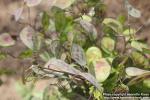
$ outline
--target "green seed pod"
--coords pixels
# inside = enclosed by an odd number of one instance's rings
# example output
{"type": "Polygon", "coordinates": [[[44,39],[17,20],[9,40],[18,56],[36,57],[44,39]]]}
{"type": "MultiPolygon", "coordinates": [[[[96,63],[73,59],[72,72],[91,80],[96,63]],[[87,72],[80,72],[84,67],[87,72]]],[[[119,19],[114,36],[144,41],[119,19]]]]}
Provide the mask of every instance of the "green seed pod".
{"type": "Polygon", "coordinates": [[[143,82],[143,83],[146,87],[150,88],[150,77],[149,79],[145,79],[143,82]]]}
{"type": "Polygon", "coordinates": [[[113,51],[115,47],[115,41],[109,37],[103,37],[102,41],[101,42],[102,48],[105,48],[109,50],[109,51],[113,51]]]}
{"type": "Polygon", "coordinates": [[[99,48],[95,47],[91,47],[87,49],[89,50],[86,51],[87,62],[89,63],[100,59],[101,57],[102,59],[102,54],[99,48]]]}
{"type": "Polygon", "coordinates": [[[105,58],[102,58],[98,60],[93,62],[94,67],[95,69],[95,73],[96,79],[100,82],[104,82],[108,77],[111,71],[111,67],[108,62],[107,62],[105,58]]]}
{"type": "Polygon", "coordinates": [[[146,66],[149,64],[149,63],[145,57],[140,53],[136,51],[135,51],[131,53],[131,57],[133,61],[135,64],[136,65],[141,67],[146,66]]]}

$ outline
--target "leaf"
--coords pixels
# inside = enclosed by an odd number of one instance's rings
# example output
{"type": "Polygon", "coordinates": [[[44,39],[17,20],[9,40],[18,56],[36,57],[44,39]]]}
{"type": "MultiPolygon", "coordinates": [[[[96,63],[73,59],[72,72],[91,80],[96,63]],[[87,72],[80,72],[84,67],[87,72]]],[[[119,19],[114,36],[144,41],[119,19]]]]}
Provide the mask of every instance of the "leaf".
{"type": "Polygon", "coordinates": [[[84,29],[86,31],[91,34],[88,34],[91,39],[96,39],[97,37],[97,31],[94,25],[93,25],[89,22],[85,20],[80,20],[80,24],[84,29]]]}
{"type": "Polygon", "coordinates": [[[113,51],[115,47],[115,42],[112,38],[108,37],[103,37],[101,41],[101,46],[104,46],[102,47],[110,51],[113,51]]]}
{"type": "Polygon", "coordinates": [[[29,7],[31,7],[36,6],[40,4],[42,0],[25,0],[23,1],[27,3],[25,4],[29,7]]]}
{"type": "Polygon", "coordinates": [[[102,23],[107,26],[114,30],[116,33],[121,33],[123,31],[123,27],[121,23],[118,21],[114,19],[110,18],[105,18],[102,23]]]}
{"type": "Polygon", "coordinates": [[[68,32],[67,37],[67,38],[70,44],[71,42],[71,45],[74,39],[74,35],[73,32],[68,32]]]}
{"type": "Polygon", "coordinates": [[[67,33],[72,31],[73,29],[73,18],[69,16],[66,16],[64,11],[58,8],[54,8],[53,10],[54,14],[53,18],[54,17],[56,31],[60,33],[59,37],[61,42],[63,42],[67,40],[67,33]]]}
{"type": "Polygon", "coordinates": [[[131,4],[129,4],[128,0],[125,0],[125,6],[127,10],[129,15],[133,17],[137,18],[141,17],[141,12],[133,7],[131,4]]]}
{"type": "Polygon", "coordinates": [[[52,72],[47,72],[47,73],[39,68],[37,65],[33,65],[30,67],[33,71],[33,72],[39,75],[46,76],[51,78],[54,77],[54,73],[53,75],[52,72]]]}
{"type": "Polygon", "coordinates": [[[83,15],[82,18],[84,21],[91,22],[92,20],[92,18],[91,17],[87,15],[83,15]]]}
{"type": "Polygon", "coordinates": [[[59,41],[55,41],[55,40],[51,42],[50,49],[52,53],[52,54],[56,56],[60,54],[60,42],[59,41]]]}
{"type": "Polygon", "coordinates": [[[150,89],[150,77],[149,79],[145,79],[143,82],[144,85],[150,89]]]}
{"type": "Polygon", "coordinates": [[[126,18],[124,15],[119,15],[117,18],[117,19],[123,26],[125,24],[126,18]]]}
{"type": "Polygon", "coordinates": [[[6,59],[7,55],[5,53],[1,53],[0,51],[0,60],[6,59]]]}
{"type": "Polygon", "coordinates": [[[150,49],[148,48],[143,48],[143,52],[149,55],[150,53],[150,49]]]}
{"type": "Polygon", "coordinates": [[[71,6],[71,4],[73,4],[75,0],[55,0],[53,4],[53,6],[55,6],[59,8],[64,9],[69,8],[67,7],[71,6]]]}
{"type": "Polygon", "coordinates": [[[44,52],[41,54],[40,55],[41,59],[46,62],[51,58],[49,54],[47,53],[49,52],[44,51],[46,52],[44,52]]]}
{"type": "Polygon", "coordinates": [[[0,46],[4,47],[11,46],[15,44],[15,42],[12,38],[8,33],[3,33],[1,34],[0,35],[0,46]]]}
{"type": "Polygon", "coordinates": [[[23,28],[21,32],[20,33],[20,38],[25,45],[29,48],[33,50],[33,36],[34,32],[35,32],[33,28],[29,26],[28,26],[24,28],[23,28]]]}
{"type": "Polygon", "coordinates": [[[24,51],[19,55],[19,57],[24,58],[28,58],[32,56],[33,54],[32,50],[29,49],[24,51]]]}
{"type": "Polygon", "coordinates": [[[24,7],[23,9],[23,7],[16,9],[13,14],[13,15],[15,19],[15,21],[18,21],[20,19],[23,12],[24,7]]]}
{"type": "Polygon", "coordinates": [[[54,59],[51,59],[46,63],[44,67],[49,69],[50,70],[62,73],[66,73],[74,76],[78,78],[82,78],[81,79],[83,78],[88,81],[92,84],[97,88],[100,90],[102,90],[102,89],[99,85],[95,78],[90,74],[88,73],[84,73],[78,70],[73,67],[70,66],[70,65],[63,61],[58,59],[52,58],[54,59]]]}
{"type": "Polygon", "coordinates": [[[109,75],[111,70],[111,66],[109,64],[106,60],[107,59],[102,58],[98,60],[93,62],[94,68],[95,66],[95,72],[96,78],[99,82],[103,82],[107,79],[109,75]]]}
{"type": "Polygon", "coordinates": [[[135,65],[142,68],[142,67],[146,67],[149,66],[149,62],[148,59],[145,58],[145,57],[142,53],[135,51],[130,54],[130,55],[135,65]]]}
{"type": "Polygon", "coordinates": [[[131,28],[129,29],[124,30],[123,34],[126,36],[134,35],[136,32],[136,30],[131,28]]]}
{"type": "Polygon", "coordinates": [[[48,12],[43,12],[42,21],[42,25],[45,31],[47,31],[49,27],[50,22],[49,19],[50,18],[48,14],[46,13],[48,12]]]}
{"type": "Polygon", "coordinates": [[[102,53],[99,48],[95,47],[91,47],[89,48],[88,48],[86,52],[86,56],[88,63],[98,60],[101,58],[102,58],[102,53]]]}
{"type": "Polygon", "coordinates": [[[73,59],[79,64],[82,66],[86,65],[86,58],[84,52],[84,51],[79,45],[75,44],[72,45],[71,53],[72,59],[73,59]]]}
{"type": "Polygon", "coordinates": [[[150,71],[145,70],[134,67],[129,67],[125,69],[127,75],[130,76],[138,76],[146,73],[150,73],[150,71]]]}
{"type": "MultiPolygon", "coordinates": [[[[143,74],[139,75],[131,79],[127,84],[129,86],[135,85],[136,87],[137,83],[140,83],[142,81],[146,79],[149,79],[150,76],[150,72],[144,73],[143,74]],[[136,84],[136,85],[135,84],[136,84]]],[[[147,87],[146,88],[147,88],[147,87]]]]}
{"type": "Polygon", "coordinates": [[[147,48],[149,47],[145,44],[137,41],[132,41],[131,44],[132,47],[140,51],[143,51],[143,48],[147,48]]]}

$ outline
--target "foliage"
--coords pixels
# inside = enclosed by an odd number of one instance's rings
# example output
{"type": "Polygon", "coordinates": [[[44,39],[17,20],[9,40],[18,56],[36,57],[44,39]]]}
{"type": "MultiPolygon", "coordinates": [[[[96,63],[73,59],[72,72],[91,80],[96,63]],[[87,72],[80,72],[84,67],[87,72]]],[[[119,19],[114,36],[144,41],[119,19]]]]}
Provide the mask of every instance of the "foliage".
{"type": "MultiPolygon", "coordinates": [[[[124,25],[126,20],[125,16],[120,16],[116,19],[110,18],[105,17],[105,6],[102,1],[96,0],[55,0],[51,1],[47,0],[47,3],[51,3],[52,5],[51,9],[47,11],[43,11],[40,17],[41,24],[37,27],[31,23],[24,27],[20,33],[20,38],[26,47],[27,45],[28,50],[20,54],[20,58],[32,57],[33,63],[29,69],[33,72],[28,76],[29,71],[26,71],[24,79],[25,81],[29,81],[33,78],[53,78],[59,80],[55,84],[55,89],[50,86],[49,84],[43,93],[43,100],[53,100],[65,98],[64,100],[71,100],[75,97],[82,98],[79,100],[95,100],[103,100],[104,98],[102,94],[105,92],[108,93],[118,93],[139,92],[138,89],[142,92],[150,92],[150,86],[149,88],[150,80],[150,57],[150,47],[144,42],[140,40],[136,37],[136,32],[139,31],[130,26],[124,25]],[[55,92],[51,90],[56,90],[55,92]]],[[[13,15],[14,15],[16,21],[22,20],[21,19],[22,14],[25,8],[31,9],[31,7],[38,6],[43,0],[24,0],[24,4],[23,7],[17,9],[13,15]]],[[[133,16],[131,17],[139,18],[141,15],[140,11],[136,9],[130,4],[128,0],[124,0],[125,7],[128,13],[128,17],[133,16]]],[[[5,34],[0,35],[0,46],[4,47],[9,46],[15,45],[15,42],[8,33],[3,33],[5,34]]],[[[28,90],[23,86],[25,92],[29,94],[21,93],[27,100],[31,100],[32,94],[32,88],[28,90]]],[[[0,59],[6,58],[4,54],[0,52],[0,59]]]]}

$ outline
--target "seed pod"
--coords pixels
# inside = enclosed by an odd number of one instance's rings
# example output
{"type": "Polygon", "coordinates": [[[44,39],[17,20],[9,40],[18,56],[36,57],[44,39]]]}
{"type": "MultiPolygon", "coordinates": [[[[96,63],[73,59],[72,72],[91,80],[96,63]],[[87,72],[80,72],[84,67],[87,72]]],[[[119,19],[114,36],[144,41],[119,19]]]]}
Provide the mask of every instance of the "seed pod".
{"type": "Polygon", "coordinates": [[[101,57],[102,59],[102,54],[99,48],[95,47],[91,47],[87,49],[89,50],[86,51],[86,56],[88,64],[89,63],[100,59],[101,57]]]}
{"type": "Polygon", "coordinates": [[[107,61],[105,60],[107,59],[102,58],[98,60],[93,62],[94,67],[95,69],[95,73],[96,79],[100,82],[101,82],[105,81],[108,77],[110,73],[111,69],[111,67],[107,61]]]}

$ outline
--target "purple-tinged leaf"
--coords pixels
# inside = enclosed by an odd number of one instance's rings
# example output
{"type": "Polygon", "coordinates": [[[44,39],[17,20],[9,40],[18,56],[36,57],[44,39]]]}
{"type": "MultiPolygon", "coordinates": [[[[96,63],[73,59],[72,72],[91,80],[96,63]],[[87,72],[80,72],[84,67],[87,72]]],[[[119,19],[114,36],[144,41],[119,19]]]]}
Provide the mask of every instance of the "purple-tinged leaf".
{"type": "Polygon", "coordinates": [[[16,9],[13,14],[13,15],[15,19],[15,21],[18,21],[20,19],[23,12],[24,7],[23,9],[23,7],[16,9]]]}
{"type": "Polygon", "coordinates": [[[96,39],[97,37],[97,31],[94,25],[89,22],[85,20],[80,20],[80,24],[85,30],[86,31],[91,34],[88,35],[91,37],[93,38],[91,39],[96,39]]]}
{"type": "Polygon", "coordinates": [[[20,33],[20,38],[22,41],[28,48],[33,49],[33,42],[32,38],[34,33],[35,32],[33,28],[29,26],[28,26],[24,28],[23,29],[20,33]]]}
{"type": "Polygon", "coordinates": [[[99,84],[96,79],[92,75],[88,73],[84,73],[76,69],[65,62],[61,60],[53,58],[54,59],[51,59],[48,61],[44,67],[50,70],[51,70],[62,73],[67,73],[74,76],[78,78],[84,79],[88,81],[92,84],[97,88],[100,90],[102,90],[102,89],[99,85],[99,84]]]}
{"type": "Polygon", "coordinates": [[[86,65],[86,58],[84,52],[84,51],[79,45],[75,44],[72,45],[71,53],[72,59],[73,59],[79,64],[82,66],[86,65]]]}
{"type": "Polygon", "coordinates": [[[15,42],[12,38],[8,33],[4,33],[0,34],[0,46],[6,47],[7,46],[11,46],[15,44],[15,42]]]}

